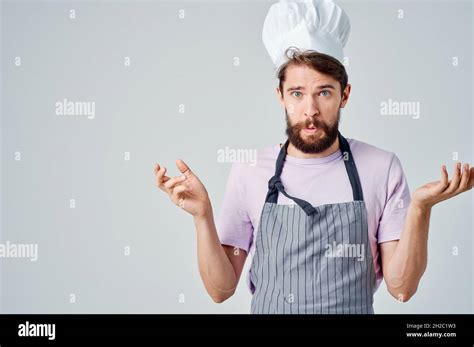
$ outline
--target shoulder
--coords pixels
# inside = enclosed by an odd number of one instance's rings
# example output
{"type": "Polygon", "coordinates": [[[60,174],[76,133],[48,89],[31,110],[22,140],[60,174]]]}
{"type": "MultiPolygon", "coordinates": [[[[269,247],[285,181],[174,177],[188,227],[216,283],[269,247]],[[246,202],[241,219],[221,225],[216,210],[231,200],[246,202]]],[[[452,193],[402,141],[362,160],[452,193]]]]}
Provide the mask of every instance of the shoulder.
{"type": "Polygon", "coordinates": [[[354,139],[346,139],[349,143],[358,170],[362,172],[362,177],[373,183],[377,182],[381,184],[387,184],[391,181],[397,180],[398,181],[404,177],[404,170],[401,162],[398,156],[394,152],[354,139]]]}
{"type": "Polygon", "coordinates": [[[349,144],[356,163],[359,162],[363,165],[369,165],[373,167],[389,168],[395,162],[399,162],[398,158],[395,153],[387,150],[362,141],[350,138],[346,138],[349,144]]]}

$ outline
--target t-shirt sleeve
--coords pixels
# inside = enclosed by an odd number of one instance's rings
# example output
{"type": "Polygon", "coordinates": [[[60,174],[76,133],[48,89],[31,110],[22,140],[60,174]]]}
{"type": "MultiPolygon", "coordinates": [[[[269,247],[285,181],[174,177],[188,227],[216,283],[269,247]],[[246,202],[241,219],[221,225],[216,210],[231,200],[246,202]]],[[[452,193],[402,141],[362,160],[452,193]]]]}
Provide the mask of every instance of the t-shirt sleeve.
{"type": "Polygon", "coordinates": [[[409,188],[400,160],[394,153],[393,155],[389,170],[387,182],[387,197],[385,204],[379,223],[377,235],[377,242],[380,243],[388,241],[400,239],[401,234],[403,230],[408,209],[411,199],[409,188]]]}
{"type": "Polygon", "coordinates": [[[248,253],[253,234],[253,226],[249,217],[247,206],[244,196],[244,181],[245,179],[243,163],[233,163],[231,169],[225,189],[224,198],[216,223],[217,233],[221,243],[227,245],[237,247],[244,250],[248,253]]]}

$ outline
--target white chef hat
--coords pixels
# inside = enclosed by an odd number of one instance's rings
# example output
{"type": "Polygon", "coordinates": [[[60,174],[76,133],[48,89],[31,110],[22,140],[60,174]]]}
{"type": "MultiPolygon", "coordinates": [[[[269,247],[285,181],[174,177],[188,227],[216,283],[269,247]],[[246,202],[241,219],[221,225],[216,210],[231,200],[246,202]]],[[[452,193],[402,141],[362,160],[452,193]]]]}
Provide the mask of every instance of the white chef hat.
{"type": "Polygon", "coordinates": [[[281,0],[271,6],[265,19],[262,36],[263,42],[275,66],[278,67],[286,61],[285,51],[289,46],[294,46],[302,50],[313,50],[330,55],[337,59],[342,63],[344,56],[343,49],[348,39],[350,30],[350,22],[348,17],[341,7],[340,7],[331,0],[303,0],[297,1],[285,0],[281,0]]]}

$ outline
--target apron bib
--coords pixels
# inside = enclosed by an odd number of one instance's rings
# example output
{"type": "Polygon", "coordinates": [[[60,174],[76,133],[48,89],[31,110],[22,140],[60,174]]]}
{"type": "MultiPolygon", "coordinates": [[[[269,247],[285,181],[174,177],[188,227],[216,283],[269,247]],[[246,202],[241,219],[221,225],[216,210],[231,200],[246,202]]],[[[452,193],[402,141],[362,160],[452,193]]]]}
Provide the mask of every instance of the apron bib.
{"type": "Polygon", "coordinates": [[[346,170],[352,187],[354,201],[341,203],[323,205],[315,207],[306,201],[287,194],[280,178],[287,152],[288,140],[281,149],[276,164],[275,174],[268,182],[268,191],[261,215],[256,240],[255,252],[250,269],[250,281],[255,290],[251,302],[251,313],[256,314],[373,314],[373,296],[376,285],[376,280],[368,234],[367,214],[358,173],[347,141],[339,132],[338,136],[346,170]],[[286,205],[276,203],[280,192],[294,203],[286,205]]]}

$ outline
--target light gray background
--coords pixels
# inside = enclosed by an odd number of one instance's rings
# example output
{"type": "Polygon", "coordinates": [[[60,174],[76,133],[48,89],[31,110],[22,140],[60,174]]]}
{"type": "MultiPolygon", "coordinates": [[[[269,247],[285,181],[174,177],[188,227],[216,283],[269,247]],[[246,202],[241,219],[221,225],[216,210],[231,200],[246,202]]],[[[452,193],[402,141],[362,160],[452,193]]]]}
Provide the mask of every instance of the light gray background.
{"type": "MultiPolygon", "coordinates": [[[[285,117],[275,97],[276,74],[261,40],[262,23],[272,1],[154,2],[26,2],[2,1],[2,31],[1,232],[2,242],[39,243],[39,260],[1,258],[1,313],[249,313],[251,297],[244,283],[249,261],[236,294],[224,304],[215,304],[206,293],[198,273],[194,224],[191,217],[172,204],[154,185],[153,165],[158,162],[168,167],[170,175],[178,174],[173,161],[182,157],[205,183],[218,215],[231,163],[218,163],[216,150],[226,148],[261,148],[284,140],[285,117]],[[72,101],[96,101],[96,118],[56,116],[54,103],[65,98],[72,101]],[[69,208],[69,198],[76,198],[76,209],[69,208]],[[76,20],[68,18],[70,8],[76,10],[76,20]],[[13,159],[16,151],[23,153],[21,162],[13,159]],[[69,303],[69,294],[76,294],[76,304],[69,303]],[[21,57],[22,66],[15,66],[14,57],[21,57]],[[131,58],[131,67],[124,66],[124,57],[131,58]],[[130,256],[123,255],[126,246],[132,247],[130,256]],[[178,18],[180,8],[185,10],[185,19],[178,18]],[[185,114],[179,113],[179,104],[185,104],[185,114]],[[124,152],[130,152],[131,160],[124,161],[124,152]],[[239,57],[240,65],[234,67],[234,57],[239,57]],[[185,302],[180,304],[180,294],[184,294],[185,302]]],[[[474,164],[472,134],[473,126],[472,89],[473,4],[469,1],[339,1],[351,19],[352,31],[344,53],[349,57],[348,73],[353,89],[347,107],[342,111],[342,134],[396,153],[401,160],[412,192],[423,183],[439,179],[439,166],[445,162],[452,173],[453,152],[458,152],[460,161],[474,164]],[[406,116],[380,116],[380,102],[388,100],[421,102],[421,118],[416,120],[406,116]],[[452,66],[452,57],[459,58],[459,66],[452,66]],[[404,10],[404,19],[397,18],[399,8],[404,10]]],[[[393,299],[382,284],[375,297],[375,313],[473,313],[473,195],[472,191],[436,206],[432,213],[429,242],[429,264],[416,295],[404,305],[393,299]],[[459,247],[459,255],[453,255],[453,247],[459,247]]]]}

